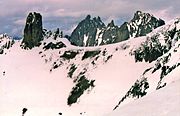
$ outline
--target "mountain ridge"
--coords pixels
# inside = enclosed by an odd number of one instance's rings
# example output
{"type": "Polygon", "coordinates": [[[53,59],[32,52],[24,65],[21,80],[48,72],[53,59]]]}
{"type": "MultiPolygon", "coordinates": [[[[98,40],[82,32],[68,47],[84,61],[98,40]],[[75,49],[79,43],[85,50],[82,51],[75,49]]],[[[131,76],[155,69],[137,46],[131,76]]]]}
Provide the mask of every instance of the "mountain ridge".
{"type": "MultiPolygon", "coordinates": [[[[172,75],[175,72],[179,72],[179,61],[180,23],[180,19],[175,19],[163,26],[155,29],[150,33],[145,36],[132,38],[121,42],[99,46],[80,47],[72,45],[66,38],[62,38],[56,31],[52,34],[48,34],[44,37],[39,46],[34,47],[31,49],[25,49],[21,48],[22,40],[15,40],[14,44],[7,49],[3,46],[9,41],[13,40],[6,36],[2,36],[0,46],[4,49],[4,53],[0,55],[0,63],[1,65],[0,70],[1,74],[0,77],[1,89],[0,91],[2,107],[0,108],[0,112],[3,116],[18,115],[22,107],[28,108],[26,115],[36,116],[37,115],[58,115],[60,111],[62,115],[75,116],[84,115],[100,116],[109,113],[117,105],[118,109],[122,106],[151,93],[152,92],[162,88],[166,88],[169,84],[179,78],[172,75]],[[149,54],[155,55],[155,57],[148,57],[149,54]],[[121,105],[117,103],[123,101],[121,105]]],[[[113,21],[108,25],[113,27],[113,21]]],[[[50,31],[44,31],[46,35],[50,31]]]]}
{"type": "Polygon", "coordinates": [[[113,19],[106,27],[105,24],[100,20],[97,21],[99,22],[93,20],[97,18],[95,18],[91,20],[91,16],[89,15],[83,20],[81,21],[72,33],[70,39],[70,41],[74,44],[78,46],[95,46],[108,44],[120,42],[127,39],[140,36],[144,36],[150,32],[154,29],[165,24],[165,23],[162,19],[158,19],[156,18],[152,15],[148,13],[144,13],[140,11],[136,11],[134,15],[133,19],[128,22],[125,22],[119,27],[115,25],[113,19]],[[90,23],[88,23],[87,19],[88,20],[95,23],[96,24],[103,24],[98,26],[94,26],[90,23]],[[91,32],[90,25],[92,29],[93,27],[93,33],[89,33],[85,32],[84,34],[84,30],[91,32]],[[84,43],[83,45],[83,41],[85,41],[84,43]],[[86,24],[87,22],[87,25],[84,24],[86,24]]]}

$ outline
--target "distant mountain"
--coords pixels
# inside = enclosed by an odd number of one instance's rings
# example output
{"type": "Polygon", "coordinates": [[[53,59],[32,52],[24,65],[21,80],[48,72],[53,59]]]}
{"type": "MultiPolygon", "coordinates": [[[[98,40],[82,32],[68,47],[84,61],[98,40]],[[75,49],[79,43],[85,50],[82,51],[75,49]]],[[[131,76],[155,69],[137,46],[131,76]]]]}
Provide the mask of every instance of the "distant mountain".
{"type": "Polygon", "coordinates": [[[106,27],[105,24],[101,21],[100,17],[91,19],[90,15],[87,16],[84,20],[80,22],[76,28],[72,33],[70,39],[70,40],[74,45],[81,46],[96,46],[103,45],[120,42],[128,39],[134,37],[144,36],[148,33],[152,31],[154,29],[165,24],[165,23],[162,19],[158,19],[156,18],[152,15],[148,13],[144,13],[140,11],[137,11],[134,15],[133,19],[131,21],[123,23],[120,27],[119,27],[115,25],[113,19],[106,27]]]}

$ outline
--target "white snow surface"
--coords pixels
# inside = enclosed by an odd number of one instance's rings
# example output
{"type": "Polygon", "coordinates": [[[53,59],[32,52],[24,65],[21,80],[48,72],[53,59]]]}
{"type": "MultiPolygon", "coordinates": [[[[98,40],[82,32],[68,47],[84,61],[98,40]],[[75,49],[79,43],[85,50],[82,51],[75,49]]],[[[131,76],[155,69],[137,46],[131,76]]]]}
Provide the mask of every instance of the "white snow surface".
{"type": "MultiPolygon", "coordinates": [[[[130,49],[137,45],[141,43],[138,39],[134,39],[134,41],[128,41],[117,44],[104,46],[100,47],[92,47],[84,48],[72,46],[68,46],[68,48],[62,48],[60,51],[62,52],[66,50],[78,50],[78,49],[87,51],[90,50],[103,50],[106,48],[109,55],[113,54],[113,57],[105,64],[102,57],[97,63],[97,68],[93,67],[89,62],[91,62],[91,59],[87,59],[81,62],[81,57],[82,53],[75,59],[69,62],[65,62],[64,66],[61,67],[51,72],[49,71],[51,67],[53,62],[59,58],[59,50],[50,50],[44,51],[39,47],[34,48],[31,50],[25,50],[21,49],[20,45],[21,41],[16,41],[14,45],[10,48],[6,54],[0,55],[0,70],[1,74],[0,79],[0,114],[3,116],[16,116],[20,115],[24,107],[28,108],[27,116],[38,116],[42,115],[47,116],[56,116],[60,111],[66,116],[79,116],[81,112],[83,116],[100,116],[111,111],[118,101],[120,96],[124,95],[128,89],[135,81],[140,74],[142,74],[143,70],[148,64],[146,63],[135,63],[133,56],[129,56],[130,49]],[[67,105],[67,99],[74,85],[73,80],[68,78],[67,75],[68,71],[67,68],[71,63],[76,63],[79,67],[77,71],[74,75],[78,75],[78,70],[81,71],[84,66],[88,65],[89,71],[88,69],[87,75],[89,79],[95,79],[95,87],[89,92],[85,92],[80,98],[77,103],[70,106],[67,105]],[[129,46],[131,43],[131,47],[128,49],[123,50],[125,46],[129,46]],[[39,54],[40,50],[44,52],[41,54],[39,54]],[[47,63],[44,62],[45,59],[48,59],[47,63]],[[114,50],[118,47],[118,51],[114,50]],[[5,72],[5,75],[2,73],[5,72]],[[128,67],[130,68],[123,68],[128,67]]],[[[45,40],[45,42],[49,42],[52,40],[45,40]]],[[[52,42],[55,43],[55,40],[52,42]]],[[[141,41],[144,39],[140,39],[141,41]]]]}

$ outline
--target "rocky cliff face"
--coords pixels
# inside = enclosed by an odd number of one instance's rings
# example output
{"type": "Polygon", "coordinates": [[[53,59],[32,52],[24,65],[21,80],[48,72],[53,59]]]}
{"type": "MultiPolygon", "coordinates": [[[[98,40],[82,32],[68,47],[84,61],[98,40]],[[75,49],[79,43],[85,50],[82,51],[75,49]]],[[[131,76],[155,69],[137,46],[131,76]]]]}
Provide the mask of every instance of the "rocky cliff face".
{"type": "Polygon", "coordinates": [[[24,48],[28,48],[30,49],[34,47],[39,45],[41,40],[43,39],[43,30],[42,21],[42,17],[40,13],[33,12],[35,13],[29,13],[29,14],[26,20],[26,24],[24,30],[24,38],[22,42],[24,46],[24,48]]]}
{"type": "Polygon", "coordinates": [[[79,24],[76,28],[71,35],[71,37],[70,41],[74,44],[78,46],[95,46],[108,44],[120,42],[129,39],[127,38],[143,36],[150,32],[154,29],[165,24],[165,23],[163,20],[155,18],[154,16],[148,13],[144,13],[140,11],[137,11],[134,15],[133,19],[128,22],[123,23],[119,28],[116,24],[115,26],[113,19],[106,27],[105,24],[101,21],[100,17],[92,19],[90,19],[90,15],[89,15],[82,21],[79,24]]]}

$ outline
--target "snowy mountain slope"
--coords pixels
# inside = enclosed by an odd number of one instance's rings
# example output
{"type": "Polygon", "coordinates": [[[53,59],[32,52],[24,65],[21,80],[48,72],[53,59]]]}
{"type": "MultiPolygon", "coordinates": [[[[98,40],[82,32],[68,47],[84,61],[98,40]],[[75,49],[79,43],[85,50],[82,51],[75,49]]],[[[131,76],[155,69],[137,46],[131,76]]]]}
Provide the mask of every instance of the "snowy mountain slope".
{"type": "MultiPolygon", "coordinates": [[[[146,96],[141,99],[135,101],[121,107],[114,111],[114,112],[107,114],[107,116],[117,116],[121,115],[126,116],[179,116],[180,114],[180,80],[179,76],[177,76],[178,80],[174,81],[171,83],[166,87],[152,93],[146,96]]],[[[179,72],[176,72],[176,74],[172,76],[175,76],[180,75],[179,72]]]]}
{"type": "MultiPolygon", "coordinates": [[[[15,42],[7,54],[0,54],[0,73],[1,71],[0,80],[0,114],[4,116],[9,116],[20,115],[22,110],[24,107],[29,108],[25,116],[48,115],[57,116],[59,112],[63,115],[74,116],[84,115],[85,116],[101,116],[110,112],[116,106],[118,101],[122,98],[137,80],[141,80],[141,76],[148,77],[147,81],[149,84],[148,94],[156,90],[159,82],[167,84],[177,80],[173,77],[168,78],[169,74],[179,71],[179,67],[175,68],[170,73],[167,69],[168,74],[161,79],[160,77],[162,67],[153,73],[151,72],[155,69],[158,62],[162,62],[161,58],[165,58],[171,52],[171,58],[162,65],[169,66],[177,65],[179,61],[179,38],[179,30],[179,22],[175,20],[164,26],[155,30],[147,36],[135,38],[115,44],[96,47],[77,47],[72,45],[64,38],[57,37],[55,40],[53,35],[41,41],[41,45],[30,50],[25,50],[20,47],[22,41],[15,41],[15,42]],[[174,44],[156,60],[156,59],[150,62],[140,62],[136,62],[134,52],[139,48],[143,48],[142,45],[148,41],[154,39],[148,39],[155,34],[167,32],[173,29],[168,27],[174,27],[176,24],[176,29],[177,29],[173,39],[169,38],[172,36],[167,36],[170,40],[174,40],[174,44]],[[148,72],[144,70],[149,69],[148,72]]],[[[124,104],[134,100],[134,98],[130,98],[123,102],[124,104]]],[[[162,35],[160,39],[166,39],[162,35]]],[[[143,59],[146,54],[143,53],[143,59]]],[[[166,41],[164,45],[167,45],[166,41]]]]}
{"type": "Polygon", "coordinates": [[[49,73],[49,69],[44,63],[38,55],[37,48],[32,51],[26,51],[22,50],[19,46],[21,44],[17,43],[13,46],[14,50],[12,47],[12,52],[8,53],[5,57],[1,57],[1,73],[3,69],[4,73],[5,72],[4,76],[1,76],[1,97],[0,101],[1,105],[0,114],[4,116],[19,115],[21,114],[22,107],[26,107],[30,110],[28,115],[45,115],[49,113],[49,115],[53,115],[53,113],[51,112],[61,112],[56,109],[60,107],[60,110],[66,110],[67,106],[65,109],[66,104],[66,100],[65,100],[68,96],[68,91],[70,91],[72,82],[68,79],[61,76],[66,74],[61,70],[52,74],[49,73]],[[53,108],[50,113],[48,110],[53,108]],[[57,96],[60,95],[61,97],[57,96]]]}
{"type": "Polygon", "coordinates": [[[120,105],[128,100],[136,99],[142,97],[147,94],[155,90],[157,90],[165,86],[174,79],[172,78],[174,77],[168,78],[169,74],[175,70],[180,66],[180,61],[179,63],[180,55],[179,57],[180,51],[179,52],[180,45],[179,36],[180,30],[178,26],[179,24],[179,19],[175,19],[177,20],[172,21],[170,25],[165,26],[160,29],[154,31],[147,36],[147,40],[141,44],[142,45],[137,48],[136,47],[132,54],[134,55],[137,62],[139,61],[141,62],[142,61],[149,62],[155,66],[147,67],[142,74],[140,79],[137,80],[127,92],[121,99],[114,109],[114,110],[120,105]]]}
{"type": "MultiPolygon", "coordinates": [[[[128,59],[123,58],[126,54],[128,57],[129,51],[128,46],[131,45],[133,46],[141,43],[139,40],[129,41],[122,43],[100,47],[94,47],[84,48],[72,46],[73,45],[69,46],[67,41],[61,38],[56,40],[50,38],[43,40],[46,44],[39,47],[36,47],[31,50],[25,50],[20,47],[21,41],[15,41],[15,44],[10,48],[10,52],[6,54],[0,56],[1,69],[0,67],[1,77],[1,97],[0,101],[1,103],[1,107],[0,111],[3,116],[19,115],[22,108],[26,106],[29,110],[26,115],[57,115],[59,111],[66,115],[73,115],[78,116],[81,112],[84,115],[102,115],[106,112],[111,111],[117,100],[118,99],[114,100],[114,97],[106,97],[102,100],[102,95],[103,91],[107,89],[109,94],[113,92],[116,96],[119,92],[119,89],[114,90],[115,87],[120,86],[119,83],[113,83],[118,81],[121,74],[118,70],[122,63],[123,63],[125,59],[128,63],[130,59],[129,65],[134,64],[135,66],[134,58],[130,56],[128,59]],[[76,86],[77,82],[73,83],[73,81],[77,80],[77,76],[86,69],[85,76],[88,80],[95,80],[94,85],[96,86],[90,91],[85,91],[83,95],[78,98],[78,103],[70,106],[67,105],[67,100],[73,87],[76,86]],[[49,43],[55,43],[59,41],[63,41],[67,46],[60,49],[42,49],[49,43]],[[76,57],[72,59],[67,59],[61,56],[69,50],[72,51],[79,51],[76,57]],[[87,51],[96,51],[98,50],[102,51],[100,53],[94,56],[90,57],[84,57],[84,61],[82,59],[84,55],[87,51]],[[67,78],[69,77],[68,73],[72,64],[75,64],[78,68],[73,74],[71,78],[67,78]],[[109,74],[113,70],[108,68],[111,67],[118,61],[117,65],[116,72],[112,78],[109,74]],[[54,69],[54,62],[58,63],[63,62],[63,64],[57,68],[54,69]],[[113,99],[114,103],[104,105],[102,102],[108,102],[110,98],[113,99]],[[113,55],[111,59],[107,60],[107,57],[113,55]],[[112,87],[105,86],[108,82],[112,87]],[[106,73],[101,71],[106,69],[106,73]],[[117,60],[118,58],[122,58],[122,60],[117,60]],[[95,60],[98,55],[97,61],[95,60]],[[107,78],[111,78],[111,82],[109,79],[107,78]]],[[[141,69],[143,69],[146,65],[146,63],[138,63],[135,67],[139,67],[135,73],[137,75],[142,73],[141,69]]],[[[129,86],[136,80],[135,75],[130,84],[122,90],[126,91],[129,86]]],[[[122,67],[121,69],[124,70],[124,75],[127,70],[122,67]]],[[[125,75],[126,79],[128,77],[125,75]]]]}

